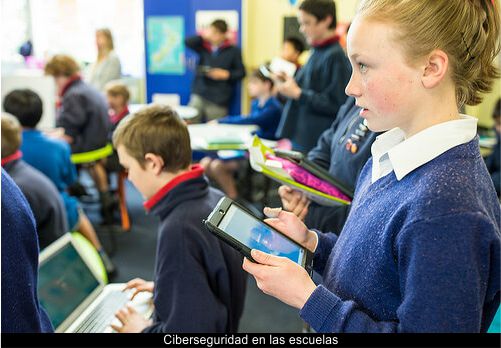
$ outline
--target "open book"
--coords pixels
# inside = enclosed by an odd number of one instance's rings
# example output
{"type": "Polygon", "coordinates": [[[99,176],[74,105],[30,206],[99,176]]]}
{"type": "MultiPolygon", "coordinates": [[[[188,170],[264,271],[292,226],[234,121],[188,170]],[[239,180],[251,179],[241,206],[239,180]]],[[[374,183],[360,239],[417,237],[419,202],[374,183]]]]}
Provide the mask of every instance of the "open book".
{"type": "Polygon", "coordinates": [[[285,158],[279,159],[274,150],[264,145],[260,138],[255,136],[249,150],[251,167],[258,172],[260,172],[274,180],[306,194],[312,201],[325,206],[332,206],[347,205],[351,204],[352,192],[347,190],[346,186],[341,184],[333,178],[326,180],[317,176],[305,167],[301,167],[293,161],[289,161],[285,158]],[[304,178],[306,174],[310,182],[315,182],[316,187],[312,187],[306,184],[308,180],[301,180],[303,183],[297,181],[298,176],[291,173],[291,168],[300,170],[300,176],[304,178]],[[333,182],[338,183],[338,185],[334,185],[333,182]]]}

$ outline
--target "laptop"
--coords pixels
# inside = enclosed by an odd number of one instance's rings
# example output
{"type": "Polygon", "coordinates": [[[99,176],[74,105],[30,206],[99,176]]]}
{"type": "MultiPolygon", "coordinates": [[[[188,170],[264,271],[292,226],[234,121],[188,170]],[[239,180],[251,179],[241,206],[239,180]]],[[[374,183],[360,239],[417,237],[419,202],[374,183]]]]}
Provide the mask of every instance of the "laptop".
{"type": "Polygon", "coordinates": [[[95,333],[113,333],[110,323],[120,323],[115,317],[117,310],[129,304],[146,317],[150,317],[153,311],[152,294],[145,292],[140,293],[130,302],[131,291],[122,292],[126,283],[116,283],[105,285],[91,265],[85,258],[79,246],[74,240],[69,232],[67,233],[46,248],[40,253],[39,262],[39,269],[38,292],[40,302],[49,315],[56,332],[95,333]]]}

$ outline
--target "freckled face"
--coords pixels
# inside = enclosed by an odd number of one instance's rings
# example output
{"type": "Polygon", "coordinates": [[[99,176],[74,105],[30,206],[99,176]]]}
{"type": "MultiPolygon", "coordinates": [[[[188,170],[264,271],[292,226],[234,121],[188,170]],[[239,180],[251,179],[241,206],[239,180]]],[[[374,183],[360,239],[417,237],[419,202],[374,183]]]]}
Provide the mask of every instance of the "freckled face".
{"type": "Polygon", "coordinates": [[[347,39],[347,52],[353,69],[351,78],[346,88],[346,93],[356,98],[356,104],[363,108],[360,115],[367,120],[369,128],[374,131],[385,131],[395,127],[406,129],[412,122],[412,111],[419,107],[420,95],[422,91],[422,86],[420,82],[421,70],[408,64],[402,50],[394,40],[395,30],[391,24],[368,20],[358,15],[350,27],[347,39]]]}

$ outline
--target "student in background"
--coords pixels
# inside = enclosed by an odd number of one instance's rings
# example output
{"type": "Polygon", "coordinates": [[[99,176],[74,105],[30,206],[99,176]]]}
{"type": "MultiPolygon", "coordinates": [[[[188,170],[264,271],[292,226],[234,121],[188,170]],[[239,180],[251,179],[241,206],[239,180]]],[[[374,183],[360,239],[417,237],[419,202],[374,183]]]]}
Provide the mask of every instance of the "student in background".
{"type": "Polygon", "coordinates": [[[501,195],[501,188],[500,190],[501,182],[500,170],[501,152],[500,154],[501,148],[501,99],[499,99],[495,106],[493,113],[493,118],[495,122],[496,140],[497,138],[496,144],[493,151],[486,159],[486,164],[494,184],[497,193],[499,198],[501,195]]]}
{"type": "MultiPolygon", "coordinates": [[[[249,96],[254,99],[251,104],[250,115],[241,115],[227,116],[213,122],[224,124],[251,124],[258,125],[259,129],[255,133],[261,138],[274,140],[277,127],[280,120],[282,108],[280,103],[272,94],[274,84],[272,80],[264,76],[259,70],[255,70],[249,78],[248,85],[249,96]]],[[[216,181],[229,198],[236,199],[238,195],[234,174],[239,169],[239,161],[228,161],[206,157],[201,160],[201,164],[206,171],[207,176],[211,179],[216,181]]]]}
{"type": "Polygon", "coordinates": [[[26,162],[41,172],[51,180],[58,190],[64,203],[68,222],[69,231],[78,231],[89,240],[100,254],[109,277],[111,277],[116,273],[116,269],[103,247],[92,225],[75,197],[69,195],[68,188],[77,182],[77,174],[76,169],[70,158],[71,152],[69,145],[65,142],[48,137],[35,128],[43,115],[43,106],[42,101],[36,93],[28,89],[13,91],[6,95],[3,102],[3,109],[17,118],[23,128],[21,151],[26,162]]]}
{"type": "Polygon", "coordinates": [[[228,114],[229,106],[234,90],[236,83],[240,81],[245,75],[245,69],[242,60],[240,48],[233,45],[229,40],[227,36],[228,26],[224,20],[219,19],[212,22],[206,33],[201,36],[188,37],[185,41],[186,46],[198,54],[199,60],[192,87],[192,92],[189,105],[197,109],[199,113],[197,119],[193,122],[204,122],[213,120],[224,116],[228,114]]]}
{"type": "Polygon", "coordinates": [[[203,168],[198,165],[191,166],[191,153],[189,133],[184,122],[169,106],[153,105],[139,111],[119,124],[113,136],[113,142],[117,150],[121,164],[128,172],[128,177],[147,201],[143,204],[148,212],[160,218],[155,266],[154,282],[148,282],[141,279],[135,279],[129,282],[126,288],[135,288],[136,292],[149,291],[153,293],[155,312],[153,320],[146,320],[131,308],[125,308],[116,313],[122,325],[112,327],[119,332],[212,332],[216,333],[237,332],[239,320],[243,309],[246,285],[246,275],[240,267],[242,256],[205,229],[202,220],[208,216],[223,194],[210,187],[203,175],[203,168]]]}
{"type": "MultiPolygon", "coordinates": [[[[106,91],[106,95],[109,107],[109,114],[111,126],[109,134],[109,141],[112,141],[112,135],[117,126],[129,113],[128,104],[130,96],[130,93],[126,85],[119,82],[112,81],[107,84],[105,89],[106,91]]],[[[118,172],[121,168],[119,164],[118,156],[115,149],[112,155],[107,158],[106,163],[106,168],[108,172],[118,172]]]]}
{"type": "Polygon", "coordinates": [[[1,280],[1,333],[30,333],[53,332],[53,327],[45,311],[40,305],[37,293],[39,247],[38,249],[37,234],[34,218],[28,203],[20,190],[5,171],[1,168],[1,261],[2,265],[1,280]]]}
{"type": "Polygon", "coordinates": [[[336,11],[334,2],[330,0],[305,0],[299,6],[299,13],[298,17],[301,32],[305,35],[307,41],[312,47],[312,53],[308,61],[294,78],[284,76],[285,82],[276,84],[277,92],[288,98],[283,111],[277,134],[277,138],[289,138],[296,149],[305,153],[315,146],[316,142],[324,130],[328,129],[332,123],[337,112],[346,99],[344,89],[349,79],[350,70],[349,63],[343,50],[339,44],[338,37],[335,32],[336,24],[336,11]]]}
{"type": "Polygon", "coordinates": [[[101,92],[105,92],[105,86],[108,82],[121,78],[121,64],[119,58],[115,52],[112,34],[108,28],[102,28],[97,30],[96,31],[95,36],[98,55],[97,54],[97,59],[88,69],[88,75],[86,79],[88,83],[101,92]]]}
{"type": "MultiPolygon", "coordinates": [[[[302,65],[299,62],[299,58],[305,48],[303,42],[299,39],[295,37],[287,37],[283,42],[280,57],[296,65],[296,71],[294,75],[295,76],[297,75],[302,65]]],[[[287,97],[284,96],[277,92],[275,86],[274,93],[279,101],[284,105],[287,101],[287,97]]]]}
{"type": "Polygon", "coordinates": [[[130,94],[129,90],[126,85],[116,81],[112,81],[106,85],[105,89],[107,100],[109,107],[109,114],[111,126],[111,133],[115,130],[118,124],[123,118],[129,114],[128,104],[130,98],[130,94]]]}
{"type": "Polygon", "coordinates": [[[298,38],[290,36],[286,38],[283,42],[280,57],[296,65],[297,68],[296,75],[301,66],[299,62],[299,58],[305,49],[303,42],[298,38]]]}
{"type": "Polygon", "coordinates": [[[65,209],[61,198],[57,189],[51,181],[43,174],[22,160],[22,153],[19,149],[21,144],[21,126],[16,118],[5,113],[1,118],[1,142],[2,168],[6,170],[21,190],[27,199],[34,215],[36,224],[40,249],[42,249],[46,247],[65,233],[69,231],[65,209]]]}
{"type": "Polygon", "coordinates": [[[480,155],[476,119],[458,112],[464,104],[475,105],[481,102],[481,95],[490,91],[500,72],[493,64],[500,50],[500,22],[497,2],[485,1],[472,2],[459,0],[444,1],[426,0],[418,1],[362,0],[349,32],[347,50],[354,71],[346,90],[363,109],[361,113],[372,131],[385,132],[376,139],[372,147],[372,157],[362,169],[349,216],[339,237],[332,233],[316,233],[310,230],[292,213],[268,209],[264,212],[273,218],[267,221],[314,253],[314,269],[323,275],[323,283],[316,287],[303,267],[287,259],[252,250],[251,255],[258,263],[245,260],[243,267],[255,276],[259,288],[300,310],[299,314],[316,332],[486,332],[500,304],[501,281],[501,208],[486,167],[480,155]]]}
{"type": "MultiPolygon", "coordinates": [[[[340,109],[331,127],[322,134],[316,145],[308,154],[308,159],[328,170],[331,175],[346,185],[354,191],[358,178],[363,167],[371,155],[371,147],[378,134],[368,129],[360,115],[361,108],[355,104],[355,98],[349,97],[340,109]]],[[[333,207],[326,207],[310,201],[306,195],[283,184],[278,191],[284,209],[293,213],[304,221],[306,225],[313,229],[333,232],[339,235],[348,216],[350,205],[345,205],[333,207]]]]}
{"type": "MultiPolygon", "coordinates": [[[[99,149],[106,145],[109,131],[109,123],[108,108],[104,97],[95,89],[81,80],[79,73],[79,67],[73,58],[65,55],[56,55],[45,65],[45,74],[54,76],[61,103],[55,125],[64,129],[62,139],[69,143],[73,153],[83,153],[99,149]]],[[[85,164],[99,192],[101,207],[101,213],[104,223],[113,224],[113,215],[117,202],[109,191],[108,179],[103,160],[85,164]]]]}

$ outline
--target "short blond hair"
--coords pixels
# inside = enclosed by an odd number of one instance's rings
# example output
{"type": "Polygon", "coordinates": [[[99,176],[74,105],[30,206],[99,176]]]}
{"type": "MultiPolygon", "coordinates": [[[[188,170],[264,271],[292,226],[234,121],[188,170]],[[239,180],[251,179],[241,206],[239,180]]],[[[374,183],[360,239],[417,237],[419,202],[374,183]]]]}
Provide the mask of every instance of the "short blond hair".
{"type": "Polygon", "coordinates": [[[496,1],[488,0],[362,0],[359,5],[357,14],[365,18],[395,24],[397,31],[396,42],[402,45],[410,63],[424,56],[436,49],[442,49],[448,56],[451,68],[450,73],[456,88],[456,100],[459,107],[465,104],[476,105],[482,101],[481,94],[491,92],[493,81],[499,77],[499,69],[495,66],[494,61],[500,50],[499,31],[499,11],[496,1]]]}
{"type": "Polygon", "coordinates": [[[1,120],[1,146],[2,158],[9,156],[13,154],[20,148],[22,139],[21,136],[22,128],[19,122],[15,117],[11,115],[6,113],[2,113],[1,120]]]}
{"type": "Polygon", "coordinates": [[[57,77],[61,76],[70,77],[76,74],[81,70],[77,62],[70,56],[62,54],[59,54],[52,57],[47,63],[44,68],[45,74],[57,77]]]}
{"type": "Polygon", "coordinates": [[[152,104],[145,107],[134,114],[130,115],[120,122],[113,134],[113,144],[116,149],[122,144],[130,156],[137,160],[141,167],[144,168],[146,154],[151,153],[161,157],[164,163],[164,170],[173,173],[186,169],[190,166],[192,157],[189,132],[185,123],[171,107],[159,104],[152,104]]]}
{"type": "Polygon", "coordinates": [[[108,83],[107,83],[105,87],[106,94],[111,96],[114,97],[120,96],[124,98],[125,103],[129,102],[130,96],[130,92],[127,86],[124,84],[120,82],[116,81],[112,81],[108,83]]]}

